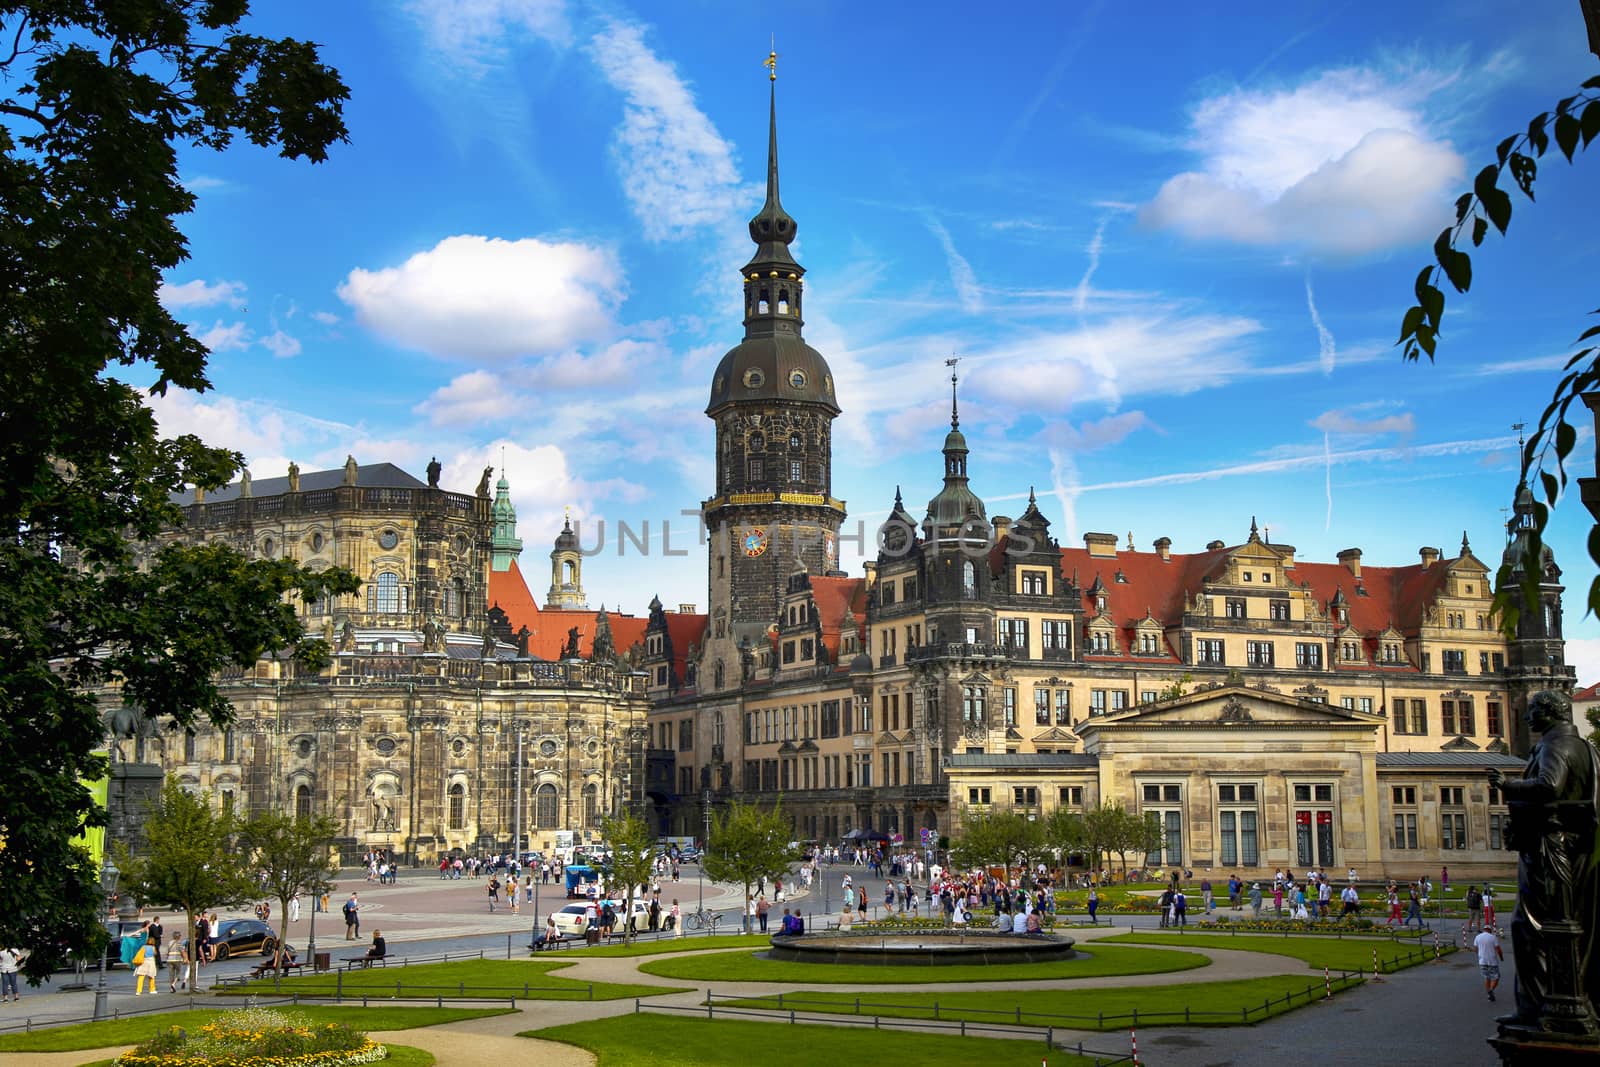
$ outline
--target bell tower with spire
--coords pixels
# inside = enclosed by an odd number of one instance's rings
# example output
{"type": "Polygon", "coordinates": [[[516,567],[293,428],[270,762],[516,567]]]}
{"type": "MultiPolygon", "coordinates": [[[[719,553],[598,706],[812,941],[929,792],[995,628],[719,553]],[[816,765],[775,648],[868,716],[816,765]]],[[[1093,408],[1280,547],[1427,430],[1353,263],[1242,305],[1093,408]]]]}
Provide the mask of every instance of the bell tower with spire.
{"type": "Polygon", "coordinates": [[[798,566],[817,576],[837,571],[838,531],[846,513],[844,503],[831,496],[831,423],[840,412],[827,360],[802,339],[803,269],[789,251],[799,226],[780,202],[775,93],[776,52],[766,62],[770,75],[768,158],[765,202],[749,223],[749,234],[756,247],[751,260],[742,268],[744,339],[724,356],[715,370],[706,413],[716,424],[716,486],[702,509],[709,541],[708,594],[711,622],[699,676],[705,689],[735,689],[741,680],[741,649],[758,650],[776,621],[789,574],[798,566]]]}
{"type": "Polygon", "coordinates": [[[1523,716],[1529,696],[1548,687],[1568,692],[1576,681],[1573,669],[1566,664],[1562,624],[1561,571],[1548,544],[1542,545],[1536,561],[1530,561],[1530,540],[1535,527],[1534,496],[1525,480],[1519,483],[1512,514],[1507,524],[1507,544],[1501,563],[1510,568],[1513,579],[1513,596],[1520,599],[1530,567],[1536,568],[1532,578],[1538,589],[1538,608],[1523,604],[1514,636],[1508,644],[1506,679],[1511,696],[1509,743],[1513,755],[1526,756],[1533,742],[1523,716]]]}

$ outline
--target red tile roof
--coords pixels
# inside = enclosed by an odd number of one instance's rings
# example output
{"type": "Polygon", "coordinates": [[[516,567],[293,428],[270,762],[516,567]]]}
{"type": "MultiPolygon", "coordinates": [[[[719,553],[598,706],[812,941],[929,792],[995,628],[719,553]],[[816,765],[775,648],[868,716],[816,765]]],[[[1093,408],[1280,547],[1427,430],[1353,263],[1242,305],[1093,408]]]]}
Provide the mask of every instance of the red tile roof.
{"type": "MultiPolygon", "coordinates": [[[[559,659],[573,627],[579,628],[579,653],[586,658],[592,656],[598,610],[541,609],[529,591],[517,563],[514,559],[507,571],[490,572],[489,601],[506,613],[514,632],[525,626],[530,630],[529,654],[546,661],[559,659]]],[[[666,612],[666,619],[674,650],[674,667],[679,678],[683,679],[689,645],[703,641],[707,615],[666,612]]],[[[647,618],[608,610],[607,614],[615,648],[622,653],[642,642],[648,623],[647,618]]]]}
{"type": "MultiPolygon", "coordinates": [[[[1085,615],[1093,616],[1097,608],[1090,590],[1098,577],[1104,589],[1107,610],[1117,626],[1124,653],[1132,647],[1135,627],[1148,613],[1165,626],[1178,625],[1191,598],[1202,588],[1204,579],[1221,571],[1236,546],[1191,554],[1173,554],[1164,561],[1158,553],[1119,549],[1115,556],[1092,556],[1086,548],[1062,548],[1060,575],[1069,580],[1075,576],[1084,593],[1085,615]]],[[[1424,608],[1435,599],[1454,560],[1439,560],[1427,568],[1420,563],[1399,567],[1364,566],[1360,582],[1344,564],[1299,562],[1283,570],[1284,581],[1309,585],[1311,596],[1327,611],[1336,593],[1343,591],[1350,625],[1368,641],[1370,655],[1376,637],[1392,624],[1403,633],[1413,633],[1421,624],[1424,608]]],[[[1003,548],[991,555],[992,565],[1000,566],[1003,548]]]]}
{"type": "Polygon", "coordinates": [[[838,663],[840,643],[847,611],[854,614],[858,638],[866,620],[866,587],[864,578],[817,576],[810,579],[813,597],[821,626],[823,643],[834,663],[838,663]]]}

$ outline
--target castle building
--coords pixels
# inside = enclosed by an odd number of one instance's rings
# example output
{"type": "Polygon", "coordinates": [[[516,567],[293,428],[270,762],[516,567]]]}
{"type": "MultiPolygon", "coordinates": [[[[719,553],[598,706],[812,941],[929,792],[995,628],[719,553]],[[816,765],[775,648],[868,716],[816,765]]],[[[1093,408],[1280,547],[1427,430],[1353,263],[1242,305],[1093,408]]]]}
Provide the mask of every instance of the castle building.
{"type": "MultiPolygon", "coordinates": [[[[844,505],[829,496],[828,426],[840,410],[823,357],[800,340],[801,270],[787,254],[797,224],[779,203],[775,101],[769,115],[767,199],[749,226],[757,251],[745,271],[745,338],[716,368],[707,413],[717,424],[716,494],[703,505],[711,535],[706,621],[653,609],[638,654],[651,697],[648,801],[661,833],[698,834],[707,810],[730,800],[783,804],[799,838],[832,841],[867,827],[913,843],[953,832],[965,811],[1011,809],[1037,816],[1109,802],[1146,814],[1163,828],[1163,845],[1146,863],[1244,870],[1321,866],[1406,875],[1448,864],[1465,874],[1504,872],[1507,811],[1485,780],[1489,767],[1517,768],[1528,741],[1520,714],[1532,691],[1572,687],[1561,638],[1559,569],[1545,556],[1541,612],[1525,614],[1510,641],[1497,630],[1491,573],[1464,538],[1454,557],[1425,546],[1411,565],[1365,566],[1359,548],[1319,563],[1265,537],[1252,520],[1246,538],[1180,554],[1164,536],[1142,551],[1108,533],[1086,533],[1081,547],[1059,545],[1035,497],[1019,517],[990,516],[973,483],[953,372],[951,424],[942,446],[942,483],[918,521],[898,491],[863,577],[838,571],[835,538],[844,505]]],[[[1524,492],[1508,527],[1508,562],[1532,521],[1532,496],[1524,492]]]]}
{"type": "MultiPolygon", "coordinates": [[[[511,587],[527,591],[516,568],[520,548],[505,478],[490,501],[488,471],[474,495],[440,489],[436,464],[426,484],[388,463],[361,467],[351,458],[342,469],[241,482],[185,502],[186,523],[173,537],[225,541],[258,558],[292,558],[313,567],[344,565],[364,581],[359,594],[299,605],[308,631],[326,638],[336,649],[328,669],[306,675],[290,659],[269,657],[223,676],[222,688],[237,716],[228,730],[201,725],[191,735],[165,731],[156,716],[139,718],[134,737],[116,742],[119,758],[155,763],[190,788],[210,790],[220,803],[246,813],[273,810],[334,815],[341,827],[339,843],[348,857],[375,846],[426,863],[451,852],[510,849],[519,832],[525,847],[553,847],[560,831],[578,839],[597,836],[603,818],[640,802],[644,791],[645,678],[618,652],[602,611],[580,658],[539,643],[528,630],[514,631],[495,598],[511,587]]],[[[108,714],[121,697],[106,693],[108,714]]]]}
{"type": "MultiPolygon", "coordinates": [[[[1505,872],[1507,811],[1485,772],[1519,767],[1529,741],[1520,716],[1533,691],[1573,686],[1562,639],[1561,572],[1547,548],[1539,561],[1540,610],[1523,613],[1510,640],[1497,629],[1491,572],[1464,537],[1454,556],[1424,546],[1413,563],[1371,566],[1354,547],[1330,562],[1304,559],[1250,522],[1246,536],[1182,553],[1164,536],[1143,550],[1106,532],[1063,546],[1033,493],[1017,518],[991,514],[977,488],[988,477],[961,430],[957,374],[933,493],[918,519],[899,488],[862,576],[838,569],[838,536],[846,505],[831,494],[832,421],[842,411],[827,360],[803,339],[804,270],[789,252],[798,224],[780,202],[775,90],[770,100],[766,199],[748,226],[756,250],[743,269],[743,337],[715,367],[705,413],[715,426],[715,483],[701,507],[708,533],[706,610],[652,600],[643,616],[587,606],[579,538],[569,520],[554,541],[543,607],[529,589],[507,479],[455,494],[385,464],[241,483],[187,503],[182,538],[225,538],[250,553],[351,568],[364,582],[361,594],[299,608],[337,650],[329,670],[302,678],[288,660],[266,659],[223,680],[239,716],[231,729],[177,737],[141,728],[134,752],[237,806],[335,813],[352,850],[378,843],[425,861],[454,849],[507,847],[519,830],[533,848],[596,832],[603,816],[625,809],[646,813],[660,834],[700,835],[708,811],[734,800],[783,806],[799,839],[835,842],[867,828],[913,844],[956,832],[966,811],[1016,810],[1035,817],[1113,802],[1156,821],[1163,843],[1140,864],[1259,872],[1316,866],[1406,877],[1447,864],[1464,877],[1505,872]]],[[[1525,486],[1508,525],[1503,561],[1524,568],[1535,505],[1525,486]]]]}

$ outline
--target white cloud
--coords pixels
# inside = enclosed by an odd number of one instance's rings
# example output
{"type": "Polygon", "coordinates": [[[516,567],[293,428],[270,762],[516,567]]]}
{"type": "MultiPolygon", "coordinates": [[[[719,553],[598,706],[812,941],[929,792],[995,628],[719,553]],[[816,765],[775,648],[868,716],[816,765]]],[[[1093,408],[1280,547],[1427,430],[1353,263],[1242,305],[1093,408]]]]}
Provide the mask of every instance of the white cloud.
{"type": "Polygon", "coordinates": [[[930,215],[925,217],[925,223],[939,242],[945,254],[952,282],[962,310],[970,314],[980,313],[983,309],[982,293],[971,265],[958,251],[946,227],[930,215]]]}
{"type": "Polygon", "coordinates": [[[622,187],[648,238],[658,240],[680,237],[700,228],[725,224],[742,197],[731,147],[696,104],[693,94],[672,65],[659,57],[644,43],[642,26],[608,19],[603,30],[591,38],[589,51],[605,79],[626,96],[624,119],[614,135],[613,151],[620,170],[622,187]]]}
{"type": "Polygon", "coordinates": [[[1308,271],[1305,282],[1306,296],[1311,318],[1319,339],[1319,361],[1324,375],[1331,375],[1335,368],[1337,354],[1336,343],[1331,331],[1327,329],[1316,306],[1311,279],[1308,271]]]}
{"type": "Polygon", "coordinates": [[[491,68],[505,63],[513,46],[529,38],[563,44],[570,39],[565,0],[408,0],[403,9],[418,25],[428,46],[435,52],[439,62],[453,66],[457,74],[478,78],[491,68]]]}
{"type": "Polygon", "coordinates": [[[164,395],[148,395],[146,401],[156,416],[160,434],[166,438],[192,433],[213,447],[227,448],[242,453],[255,476],[262,477],[284,473],[290,456],[306,457],[315,453],[346,448],[357,433],[353,427],[253,401],[244,401],[221,394],[170,390],[164,395]]]}
{"type": "Polygon", "coordinates": [[[607,539],[615,543],[614,522],[625,516],[632,528],[639,529],[639,516],[606,513],[601,504],[607,501],[629,503],[644,498],[642,487],[618,478],[589,483],[574,471],[566,450],[555,444],[528,445],[509,438],[499,438],[482,447],[461,451],[443,461],[442,484],[475,488],[486,465],[494,467],[494,481],[504,474],[510,484],[511,498],[516,509],[518,530],[525,543],[523,559],[531,578],[536,574],[537,564],[526,561],[542,559],[546,547],[560,530],[568,508],[585,547],[595,544],[597,519],[607,517],[607,539]]]}
{"type": "MultiPolygon", "coordinates": [[[[1575,668],[1579,686],[1586,686],[1600,680],[1600,638],[1570,638],[1566,639],[1564,649],[1567,662],[1575,668]]],[[[1578,726],[1587,732],[1587,722],[1579,720],[1578,726]]]]}
{"type": "Polygon", "coordinates": [[[245,322],[239,321],[225,324],[218,319],[212,326],[195,334],[197,340],[213,353],[245,349],[252,340],[252,332],[245,322]]]}
{"type": "Polygon", "coordinates": [[[514,241],[471,235],[447,236],[432,249],[414,254],[400,266],[371,270],[354,268],[337,291],[362,324],[400,345],[444,356],[506,359],[558,350],[607,334],[626,287],[622,269],[610,250],[579,243],[526,238],[514,241]]]}
{"type": "Polygon", "coordinates": [[[1227,382],[1249,368],[1243,345],[1263,327],[1252,319],[1233,316],[1200,315],[1186,318],[1166,319],[1126,317],[1074,329],[1028,336],[973,355],[968,380],[974,392],[1000,402],[1001,397],[1027,395],[1034,410],[1058,413],[1090,399],[1116,406],[1127,396],[1159,394],[1180,395],[1227,382]],[[1105,354],[1118,353],[1114,361],[1105,354]]]}
{"type": "Polygon", "coordinates": [[[266,348],[277,358],[290,358],[299,354],[302,350],[301,342],[296,338],[277,328],[272,334],[262,338],[259,343],[266,348]]]}
{"type": "Polygon", "coordinates": [[[656,343],[624,339],[588,356],[575,351],[548,358],[531,369],[530,385],[547,389],[595,389],[603,387],[618,388],[638,383],[638,374],[641,369],[657,360],[666,350],[656,343]]]}
{"type": "Polygon", "coordinates": [[[1152,424],[1144,411],[1134,410],[1108,416],[1099,420],[1088,420],[1076,425],[1065,421],[1049,426],[1044,435],[1045,439],[1078,453],[1088,452],[1120,443],[1133,433],[1152,424]]]}
{"type": "Polygon", "coordinates": [[[244,307],[246,286],[243,282],[227,281],[207,282],[201,278],[180,284],[162,283],[158,291],[158,298],[169,311],[177,311],[188,308],[224,305],[235,308],[244,307]]]}
{"type": "Polygon", "coordinates": [[[1200,169],[1171,177],[1141,213],[1145,222],[1195,238],[1296,246],[1323,253],[1359,254],[1425,238],[1450,218],[1451,191],[1464,174],[1464,161],[1447,142],[1435,139],[1421,110],[1428,97],[1450,83],[1452,75],[1390,75],[1370,69],[1331,70],[1295,88],[1261,91],[1237,89],[1203,101],[1194,111],[1189,147],[1201,156],[1200,169]]]}
{"type": "Polygon", "coordinates": [[[434,425],[469,425],[506,417],[516,412],[525,404],[526,398],[509,386],[501,374],[479,370],[458,376],[445,386],[434,391],[428,399],[413,408],[414,413],[427,416],[434,425]]]}
{"type": "Polygon", "coordinates": [[[333,326],[338,324],[341,320],[339,316],[331,312],[318,310],[311,312],[311,318],[315,321],[325,326],[333,326]]]}
{"type": "Polygon", "coordinates": [[[1331,410],[1323,413],[1309,423],[1315,428],[1328,433],[1359,434],[1363,435],[1382,434],[1410,434],[1415,432],[1416,427],[1414,415],[1410,412],[1367,419],[1362,419],[1350,411],[1331,410]]]}

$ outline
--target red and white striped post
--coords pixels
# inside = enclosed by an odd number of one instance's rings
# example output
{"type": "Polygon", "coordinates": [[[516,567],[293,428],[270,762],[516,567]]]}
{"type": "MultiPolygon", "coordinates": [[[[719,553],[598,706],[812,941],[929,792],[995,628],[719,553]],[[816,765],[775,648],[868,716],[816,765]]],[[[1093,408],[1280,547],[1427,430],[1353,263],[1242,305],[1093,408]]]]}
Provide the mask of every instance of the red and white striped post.
{"type": "Polygon", "coordinates": [[[1437,929],[1434,933],[1434,941],[1435,957],[1436,961],[1442,958],[1441,943],[1437,929]]]}
{"type": "Polygon", "coordinates": [[[1325,965],[1325,1000],[1332,1000],[1331,987],[1331,975],[1328,967],[1325,965]]]}
{"type": "Polygon", "coordinates": [[[1132,1048],[1131,1061],[1133,1067],[1139,1067],[1140,1062],[1137,1047],[1137,1041],[1136,1030],[1130,1028],[1130,1036],[1132,1048]]]}
{"type": "Polygon", "coordinates": [[[1381,976],[1378,954],[1378,950],[1374,947],[1373,952],[1373,972],[1372,981],[1375,983],[1383,983],[1386,981],[1381,976]]]}

